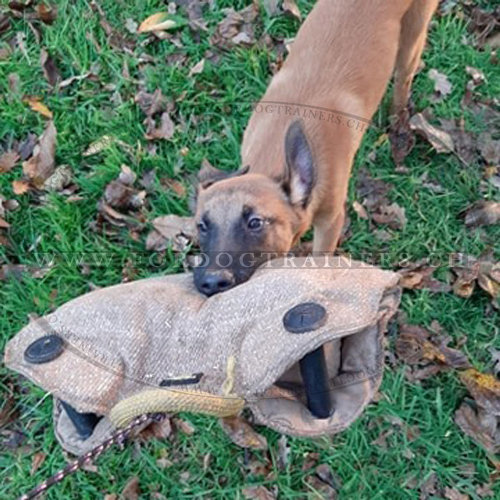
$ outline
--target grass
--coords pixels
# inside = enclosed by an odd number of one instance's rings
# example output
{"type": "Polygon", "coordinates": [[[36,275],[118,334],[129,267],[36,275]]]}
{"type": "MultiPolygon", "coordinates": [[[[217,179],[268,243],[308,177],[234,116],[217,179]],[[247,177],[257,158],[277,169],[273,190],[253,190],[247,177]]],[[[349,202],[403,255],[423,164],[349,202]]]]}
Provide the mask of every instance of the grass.
{"type": "MultiPolygon", "coordinates": [[[[138,175],[155,168],[156,177],[146,213],[147,221],[166,213],[188,214],[187,199],[161,187],[159,178],[172,177],[189,186],[189,176],[197,171],[204,157],[222,168],[237,168],[241,136],[251,111],[248,103],[259,98],[268,83],[270,53],[261,47],[230,50],[215,65],[208,61],[202,74],[190,78],[188,72],[210,48],[209,36],[223,16],[222,7],[244,7],[247,2],[216,1],[216,8],[204,15],[210,32],[202,32],[197,43],[186,27],[180,36],[189,62],[184,68],[166,64],[165,57],[178,50],[166,40],[145,44],[143,35],[132,54],[110,48],[98,18],[87,2],[58,1],[59,15],[53,26],[43,26],[43,41],[39,44],[26,22],[19,18],[1,39],[0,45],[17,33],[25,34],[26,54],[19,50],[0,62],[0,144],[5,147],[30,132],[41,134],[45,120],[27,108],[20,97],[37,94],[52,111],[58,132],[57,163],[70,165],[82,200],[69,204],[61,194],[50,194],[40,203],[31,195],[13,196],[11,182],[21,177],[20,167],[0,176],[0,194],[19,200],[20,208],[9,214],[11,249],[0,245],[0,263],[37,264],[41,255],[109,254],[113,258],[105,265],[81,266],[77,259],[61,258],[45,277],[0,282],[0,351],[25,323],[29,313],[44,314],[90,289],[90,285],[107,286],[121,282],[123,265],[132,258],[135,279],[179,270],[174,254],[167,252],[158,264],[144,252],[144,236],[136,242],[126,230],[111,238],[90,230],[104,186],[116,177],[122,164],[128,164],[138,175]],[[149,91],[160,88],[167,97],[178,100],[175,121],[184,125],[170,141],[157,142],[157,156],[147,153],[142,113],[133,100],[139,84],[149,91]],[[87,80],[76,82],[59,92],[51,91],[38,64],[42,45],[54,56],[63,78],[85,73],[98,64],[100,83],[87,80]],[[129,145],[132,155],[115,143],[97,156],[81,157],[88,144],[108,134],[129,145]],[[7,74],[18,73],[21,87],[15,96],[8,88],[7,74]],[[152,56],[151,64],[137,62],[141,54],[152,56]],[[199,144],[195,140],[210,133],[212,138],[199,144]],[[131,76],[123,77],[124,64],[131,76]]],[[[386,368],[381,401],[370,406],[348,431],[334,437],[317,440],[289,439],[290,461],[283,471],[274,466],[272,479],[251,474],[246,467],[244,451],[231,444],[214,419],[184,414],[197,430],[191,437],[180,432],[169,441],[151,441],[140,447],[132,445],[108,453],[98,461],[98,473],[78,473],[49,491],[48,499],[101,498],[106,493],[119,493],[130,476],[138,475],[143,499],[156,492],[168,498],[242,498],[241,487],[252,484],[277,485],[281,498],[315,498],[302,466],[310,453],[319,453],[318,463],[328,463],[341,482],[340,499],[419,499],[419,486],[435,473],[440,487],[453,487],[477,499],[476,488],[487,481],[494,468],[484,451],[463,435],[453,421],[453,414],[466,392],[452,373],[442,374],[416,385],[405,380],[403,365],[386,368]],[[420,431],[414,440],[389,422],[394,415],[420,431]],[[392,429],[386,448],[371,444],[381,433],[392,429]],[[156,460],[166,456],[174,465],[161,470],[156,460]],[[208,452],[213,457],[206,472],[201,463],[208,452]],[[187,470],[191,474],[186,481],[179,476],[187,470]]],[[[452,155],[438,155],[421,140],[407,159],[408,174],[395,173],[388,141],[376,142],[387,126],[387,96],[357,155],[355,169],[366,166],[374,176],[394,184],[390,197],[405,208],[409,224],[386,244],[376,239],[366,223],[351,212],[352,236],[343,247],[355,257],[384,250],[392,261],[406,255],[414,260],[431,255],[441,260],[456,251],[478,255],[500,239],[498,226],[471,232],[456,215],[480,196],[481,167],[475,163],[465,167],[452,155]],[[440,195],[422,187],[421,176],[425,173],[445,188],[440,195]],[[376,150],[376,160],[369,160],[369,153],[376,150]]],[[[412,93],[417,110],[431,106],[437,118],[462,117],[461,101],[468,78],[464,68],[471,65],[486,73],[486,82],[476,91],[487,99],[500,94],[498,71],[487,52],[472,48],[465,20],[453,14],[434,19],[425,56],[426,69],[417,76],[412,93]],[[438,104],[430,101],[433,83],[425,73],[432,67],[449,76],[454,91],[438,104]]],[[[51,400],[38,388],[16,378],[21,391],[15,395],[21,418],[14,425],[26,434],[21,448],[3,448],[0,455],[0,498],[13,498],[65,465],[65,458],[51,431],[51,400]],[[48,457],[36,473],[30,474],[32,454],[42,450],[48,457]]],[[[477,369],[489,368],[489,347],[500,347],[497,318],[485,314],[488,299],[479,292],[466,301],[450,294],[437,295],[419,291],[404,294],[402,308],[411,323],[426,325],[437,319],[454,341],[464,340],[463,348],[477,369]]],[[[120,2],[105,0],[100,2],[112,27],[125,34],[125,19],[141,20],[165,7],[159,0],[120,2]]],[[[270,19],[262,12],[263,29],[275,35],[294,36],[299,22],[283,17],[270,19]]],[[[276,465],[279,434],[261,429],[270,442],[270,459],[276,465]]],[[[5,391],[14,374],[0,366],[0,391],[5,391]]],[[[466,113],[466,129],[480,132],[482,124],[466,113]]],[[[498,195],[491,186],[482,196],[491,199],[498,195]]],[[[262,452],[251,453],[252,460],[266,461],[262,452]]],[[[313,3],[301,1],[300,6],[306,13],[313,3]]],[[[349,196],[351,202],[356,198],[353,180],[349,196]]]]}

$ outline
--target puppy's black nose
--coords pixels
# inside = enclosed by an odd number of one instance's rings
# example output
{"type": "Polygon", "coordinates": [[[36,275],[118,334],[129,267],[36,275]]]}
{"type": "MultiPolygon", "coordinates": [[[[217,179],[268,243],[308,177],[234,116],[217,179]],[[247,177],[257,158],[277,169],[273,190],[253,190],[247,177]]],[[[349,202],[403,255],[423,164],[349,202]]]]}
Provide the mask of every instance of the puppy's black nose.
{"type": "Polygon", "coordinates": [[[206,272],[200,280],[197,280],[196,285],[199,291],[205,295],[210,296],[227,290],[234,286],[235,282],[234,278],[227,270],[222,272],[206,272]]]}

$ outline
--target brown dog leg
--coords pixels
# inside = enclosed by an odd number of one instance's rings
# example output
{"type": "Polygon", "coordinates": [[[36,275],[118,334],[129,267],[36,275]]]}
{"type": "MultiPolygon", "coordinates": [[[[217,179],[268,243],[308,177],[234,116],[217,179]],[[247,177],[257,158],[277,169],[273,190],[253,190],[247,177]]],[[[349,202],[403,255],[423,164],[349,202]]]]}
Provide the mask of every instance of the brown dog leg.
{"type": "Polygon", "coordinates": [[[405,14],[402,21],[399,45],[395,69],[394,90],[391,114],[397,114],[406,107],[410,95],[410,91],[413,79],[419,65],[426,40],[428,26],[435,10],[438,4],[438,0],[414,0],[413,4],[405,14]]]}

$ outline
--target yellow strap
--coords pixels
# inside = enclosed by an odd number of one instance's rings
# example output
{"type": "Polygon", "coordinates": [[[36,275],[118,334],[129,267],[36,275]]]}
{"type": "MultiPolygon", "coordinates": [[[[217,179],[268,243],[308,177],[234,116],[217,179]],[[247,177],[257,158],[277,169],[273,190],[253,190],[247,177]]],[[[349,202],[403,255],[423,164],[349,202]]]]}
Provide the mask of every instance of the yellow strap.
{"type": "Polygon", "coordinates": [[[236,416],[243,408],[245,403],[244,399],[234,396],[217,396],[206,392],[171,389],[155,389],[136,394],[116,404],[111,411],[109,417],[113,425],[118,428],[122,428],[139,415],[150,413],[173,413],[185,411],[221,417],[236,416]]]}

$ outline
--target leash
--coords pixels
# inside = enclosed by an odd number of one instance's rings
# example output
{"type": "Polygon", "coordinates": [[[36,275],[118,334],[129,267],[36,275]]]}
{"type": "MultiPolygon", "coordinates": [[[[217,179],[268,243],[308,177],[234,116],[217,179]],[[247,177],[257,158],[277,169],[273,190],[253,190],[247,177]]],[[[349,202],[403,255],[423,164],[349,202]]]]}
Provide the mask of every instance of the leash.
{"type": "Polygon", "coordinates": [[[55,484],[59,483],[68,476],[81,469],[86,462],[96,458],[113,445],[123,443],[129,436],[134,429],[144,424],[156,422],[160,422],[165,418],[165,414],[159,413],[151,413],[141,415],[132,420],[127,426],[114,432],[111,436],[88,452],[73,461],[46,480],[38,485],[27,493],[20,496],[18,500],[30,500],[36,497],[55,484]]]}

